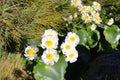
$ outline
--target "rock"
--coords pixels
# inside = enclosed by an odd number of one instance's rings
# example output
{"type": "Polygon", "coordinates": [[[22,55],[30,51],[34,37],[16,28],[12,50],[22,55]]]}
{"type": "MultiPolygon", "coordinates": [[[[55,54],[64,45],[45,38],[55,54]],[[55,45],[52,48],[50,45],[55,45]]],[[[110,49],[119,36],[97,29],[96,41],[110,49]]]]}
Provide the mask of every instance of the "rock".
{"type": "Polygon", "coordinates": [[[112,53],[106,54],[104,54],[94,60],[93,62],[90,66],[88,70],[84,76],[83,80],[120,80],[120,51],[117,51],[112,53]]]}

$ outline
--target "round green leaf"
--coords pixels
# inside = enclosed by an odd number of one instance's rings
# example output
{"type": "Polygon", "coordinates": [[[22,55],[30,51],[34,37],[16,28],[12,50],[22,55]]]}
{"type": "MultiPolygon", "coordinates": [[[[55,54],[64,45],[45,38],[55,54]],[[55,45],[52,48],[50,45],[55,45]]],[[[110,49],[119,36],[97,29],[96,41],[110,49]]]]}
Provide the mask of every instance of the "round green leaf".
{"type": "Polygon", "coordinates": [[[82,29],[77,32],[77,33],[80,39],[80,44],[84,44],[82,45],[86,44],[88,35],[87,31],[83,29],[82,29]]]}
{"type": "Polygon", "coordinates": [[[118,26],[112,25],[114,26],[108,27],[108,28],[104,30],[105,39],[112,45],[114,46],[114,49],[118,44],[118,40],[116,39],[119,34],[119,30],[118,26]],[[116,46],[115,47],[115,45],[116,45],[116,46]]]}
{"type": "Polygon", "coordinates": [[[88,32],[87,45],[91,48],[93,48],[97,45],[99,40],[100,40],[100,33],[96,30],[92,31],[88,31],[88,32]]]}
{"type": "Polygon", "coordinates": [[[60,56],[60,58],[58,62],[53,65],[46,65],[45,63],[41,62],[39,63],[35,66],[33,71],[35,79],[38,80],[64,80],[64,75],[66,71],[67,63],[64,58],[64,56],[60,56]]]}

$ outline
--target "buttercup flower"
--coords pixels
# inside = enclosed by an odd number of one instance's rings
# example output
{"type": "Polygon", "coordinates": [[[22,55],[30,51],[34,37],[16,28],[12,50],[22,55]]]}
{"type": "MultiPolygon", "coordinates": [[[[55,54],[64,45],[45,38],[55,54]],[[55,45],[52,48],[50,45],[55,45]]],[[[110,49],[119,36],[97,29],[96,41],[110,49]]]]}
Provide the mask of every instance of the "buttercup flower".
{"type": "Polygon", "coordinates": [[[75,12],[73,15],[74,18],[77,18],[78,16],[77,12],[76,14],[75,12]]]}
{"type": "Polygon", "coordinates": [[[92,8],[93,7],[96,11],[100,11],[101,9],[101,5],[97,2],[93,2],[92,8]]]}
{"type": "Polygon", "coordinates": [[[100,24],[102,21],[100,17],[94,17],[93,20],[96,24],[100,24]]]}
{"type": "Polygon", "coordinates": [[[38,55],[36,54],[39,50],[37,47],[32,45],[33,46],[29,46],[25,48],[25,54],[24,55],[27,59],[32,60],[38,55]]]}
{"type": "Polygon", "coordinates": [[[92,8],[94,7],[88,6],[87,5],[87,9],[89,13],[92,13],[94,9],[92,8]]]}
{"type": "Polygon", "coordinates": [[[100,15],[97,11],[93,11],[91,14],[93,18],[101,16],[100,15]]]}
{"type": "Polygon", "coordinates": [[[71,0],[71,6],[72,6],[76,7],[81,6],[81,0],[71,0]]]}
{"type": "Polygon", "coordinates": [[[79,11],[83,14],[88,12],[87,6],[81,6],[83,7],[78,7],[79,11]]]}
{"type": "Polygon", "coordinates": [[[47,64],[54,65],[54,62],[57,62],[59,58],[59,55],[58,55],[56,50],[52,49],[48,49],[44,51],[42,56],[41,57],[44,63],[47,64]]]}
{"type": "Polygon", "coordinates": [[[47,36],[49,37],[44,37],[42,38],[42,42],[41,46],[44,50],[45,48],[48,49],[56,49],[58,45],[58,38],[57,37],[53,37],[47,36]]]}
{"type": "Polygon", "coordinates": [[[90,26],[91,30],[95,30],[97,26],[94,24],[93,24],[90,26]]]}
{"type": "Polygon", "coordinates": [[[51,29],[47,29],[49,30],[45,30],[44,35],[43,33],[42,37],[49,37],[47,36],[53,37],[57,37],[58,35],[59,34],[55,31],[51,29]]]}
{"type": "Polygon", "coordinates": [[[74,18],[73,17],[72,15],[68,13],[69,14],[66,14],[63,18],[64,20],[69,22],[70,21],[74,18]]]}
{"type": "Polygon", "coordinates": [[[86,21],[84,22],[86,23],[91,22],[92,18],[91,17],[88,13],[82,15],[82,20],[86,21]]]}
{"type": "Polygon", "coordinates": [[[77,46],[80,40],[79,37],[76,33],[70,32],[69,31],[65,39],[65,42],[70,42],[76,46],[76,44],[77,46]]]}
{"type": "Polygon", "coordinates": [[[61,45],[61,47],[63,54],[66,54],[66,52],[69,52],[75,48],[75,46],[70,42],[63,42],[61,45]]]}
{"type": "Polygon", "coordinates": [[[70,52],[66,54],[66,59],[65,59],[68,63],[68,60],[71,64],[72,63],[76,61],[78,57],[78,53],[76,49],[75,49],[70,52]]]}
{"type": "Polygon", "coordinates": [[[109,20],[107,24],[109,25],[112,25],[114,23],[114,19],[112,18],[110,19],[109,20]]]}

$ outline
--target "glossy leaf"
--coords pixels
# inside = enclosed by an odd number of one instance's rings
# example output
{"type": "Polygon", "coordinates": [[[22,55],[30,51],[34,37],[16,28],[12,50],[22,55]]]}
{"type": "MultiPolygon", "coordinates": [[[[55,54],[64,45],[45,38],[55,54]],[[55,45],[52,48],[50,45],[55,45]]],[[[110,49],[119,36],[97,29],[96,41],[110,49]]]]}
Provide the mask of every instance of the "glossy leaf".
{"type": "Polygon", "coordinates": [[[112,46],[113,48],[117,47],[118,43],[118,41],[117,37],[119,34],[119,30],[118,26],[112,25],[114,26],[108,27],[107,30],[106,28],[104,32],[105,38],[112,46]]]}
{"type": "Polygon", "coordinates": [[[88,32],[87,45],[91,48],[93,48],[97,45],[99,40],[100,40],[100,33],[96,30],[92,31],[88,31],[88,32]]]}
{"type": "Polygon", "coordinates": [[[86,30],[82,29],[77,32],[77,33],[79,36],[80,40],[80,44],[84,44],[82,45],[86,44],[87,40],[87,38],[88,34],[86,30]]]}
{"type": "Polygon", "coordinates": [[[45,63],[41,62],[37,64],[34,68],[34,71],[33,71],[35,79],[38,80],[64,80],[64,75],[66,71],[67,63],[64,58],[64,56],[60,56],[60,58],[58,62],[53,65],[46,65],[45,63]]]}

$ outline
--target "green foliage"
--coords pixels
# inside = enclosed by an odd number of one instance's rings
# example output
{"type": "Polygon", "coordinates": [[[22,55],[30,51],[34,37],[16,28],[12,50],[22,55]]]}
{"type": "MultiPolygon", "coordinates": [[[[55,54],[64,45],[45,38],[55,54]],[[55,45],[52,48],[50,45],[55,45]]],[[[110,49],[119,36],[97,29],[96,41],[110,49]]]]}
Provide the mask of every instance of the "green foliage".
{"type": "Polygon", "coordinates": [[[95,30],[93,31],[89,31],[88,34],[88,40],[87,38],[88,44],[87,45],[91,48],[93,48],[97,45],[99,40],[100,40],[100,35],[99,31],[95,30]]]}
{"type": "Polygon", "coordinates": [[[93,48],[97,45],[99,40],[100,40],[100,33],[96,30],[93,31],[89,30],[81,29],[77,31],[74,31],[79,35],[80,39],[80,44],[86,46],[88,48],[93,48]]]}
{"type": "Polygon", "coordinates": [[[80,39],[80,44],[85,45],[87,42],[87,38],[88,34],[86,30],[82,29],[78,31],[77,34],[79,35],[80,39]]]}
{"type": "MultiPolygon", "coordinates": [[[[68,27],[68,31],[72,31],[78,34],[80,39],[80,43],[78,44],[83,45],[89,49],[93,48],[95,49],[99,49],[95,51],[100,51],[105,50],[102,43],[105,42],[105,43],[107,47],[111,47],[112,50],[116,50],[119,44],[119,39],[120,39],[119,37],[120,33],[119,28],[120,24],[119,26],[120,21],[119,23],[119,16],[118,18],[119,14],[117,13],[119,13],[118,9],[120,8],[116,7],[116,2],[112,3],[112,0],[109,2],[105,0],[106,1],[100,1],[101,5],[101,11],[96,11],[100,13],[100,15],[102,22],[99,24],[98,24],[94,21],[89,22],[85,22],[82,18],[82,14],[83,15],[87,13],[82,13],[79,11],[78,13],[76,10],[76,12],[78,16],[77,19],[76,17],[75,19],[73,14],[70,15],[73,16],[73,19],[67,23],[66,23],[68,27]],[[107,23],[111,17],[112,19],[113,17],[114,21],[113,25],[108,25],[107,23]],[[96,24],[97,28],[95,30],[91,30],[90,26],[93,24],[96,24]],[[106,4],[104,3],[108,2],[108,4],[106,4]],[[109,5],[109,10],[108,8],[109,5]]],[[[91,6],[93,1],[89,1],[83,0],[83,4],[86,6],[91,6]]],[[[87,14],[92,15],[93,13],[91,14],[89,13],[87,14]]],[[[76,8],[78,9],[77,6],[76,8]]]]}
{"type": "Polygon", "coordinates": [[[44,63],[39,61],[39,63],[35,66],[34,67],[34,71],[33,71],[35,79],[38,80],[64,80],[64,75],[66,71],[67,63],[64,58],[64,56],[60,56],[60,58],[58,62],[53,65],[47,65],[44,63]]]}
{"type": "Polygon", "coordinates": [[[116,48],[118,45],[119,41],[120,31],[118,26],[112,25],[114,26],[108,27],[106,27],[108,28],[104,30],[105,39],[110,43],[113,48],[116,48]]]}

